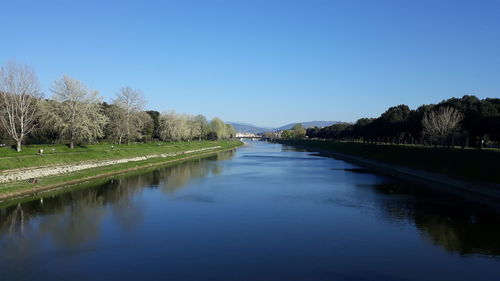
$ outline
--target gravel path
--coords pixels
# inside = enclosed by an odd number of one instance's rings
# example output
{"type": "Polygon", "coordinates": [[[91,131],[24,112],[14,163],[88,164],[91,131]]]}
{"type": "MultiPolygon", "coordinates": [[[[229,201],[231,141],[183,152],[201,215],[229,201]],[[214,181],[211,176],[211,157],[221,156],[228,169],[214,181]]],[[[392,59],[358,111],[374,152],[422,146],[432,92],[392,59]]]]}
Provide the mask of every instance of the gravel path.
{"type": "Polygon", "coordinates": [[[99,161],[88,161],[62,165],[40,167],[34,168],[28,168],[5,171],[0,173],[0,183],[15,181],[25,180],[33,178],[39,178],[47,176],[73,172],[93,168],[125,163],[141,161],[149,159],[162,157],[162,158],[194,153],[212,150],[220,148],[220,146],[214,146],[216,147],[211,147],[174,153],[151,155],[142,156],[130,158],[99,161]]]}

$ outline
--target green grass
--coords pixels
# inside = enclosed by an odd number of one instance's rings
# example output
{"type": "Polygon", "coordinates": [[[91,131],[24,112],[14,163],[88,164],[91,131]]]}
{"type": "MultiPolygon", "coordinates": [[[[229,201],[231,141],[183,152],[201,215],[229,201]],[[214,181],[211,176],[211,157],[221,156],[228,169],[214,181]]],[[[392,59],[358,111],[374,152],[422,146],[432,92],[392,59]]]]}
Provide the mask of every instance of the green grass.
{"type": "MultiPolygon", "coordinates": [[[[119,173],[130,172],[135,170],[153,168],[159,165],[172,165],[191,158],[212,154],[218,151],[233,148],[241,145],[240,141],[192,141],[194,142],[163,143],[159,146],[155,143],[129,145],[115,146],[115,151],[109,150],[110,146],[102,145],[94,145],[84,148],[80,147],[78,152],[56,153],[52,155],[36,155],[35,158],[39,157],[45,160],[37,163],[52,164],[68,163],[83,160],[95,160],[114,159],[144,155],[177,152],[197,149],[208,147],[220,146],[220,149],[174,156],[165,158],[161,157],[144,160],[83,170],[71,173],[48,176],[41,178],[41,182],[37,184],[32,184],[25,181],[17,181],[0,184],[0,194],[9,194],[20,191],[37,192],[38,189],[75,181],[84,180],[94,180],[100,177],[112,177],[119,173]]],[[[17,156],[22,160],[14,161],[17,157],[0,157],[0,159],[8,159],[11,163],[15,163],[21,167],[36,166],[27,159],[33,158],[25,150],[25,155],[17,156]]]]}
{"type": "Polygon", "coordinates": [[[306,140],[285,141],[287,144],[307,147],[312,149],[317,148],[329,151],[347,154],[373,160],[441,174],[453,177],[459,179],[488,184],[500,184],[500,152],[497,150],[473,150],[469,149],[463,150],[401,145],[381,145],[358,143],[306,140]]]}
{"type": "Polygon", "coordinates": [[[22,151],[18,152],[9,147],[0,148],[0,171],[12,169],[65,164],[90,160],[95,161],[107,159],[119,159],[140,156],[167,153],[173,153],[177,152],[221,145],[224,146],[232,141],[193,141],[189,142],[161,142],[139,143],[133,143],[129,145],[124,144],[120,145],[115,145],[113,150],[110,144],[99,144],[76,147],[72,149],[64,145],[35,145],[23,146],[22,151]],[[39,149],[43,149],[44,153],[41,155],[37,154],[39,149]],[[52,148],[55,149],[54,153],[52,148]]]}

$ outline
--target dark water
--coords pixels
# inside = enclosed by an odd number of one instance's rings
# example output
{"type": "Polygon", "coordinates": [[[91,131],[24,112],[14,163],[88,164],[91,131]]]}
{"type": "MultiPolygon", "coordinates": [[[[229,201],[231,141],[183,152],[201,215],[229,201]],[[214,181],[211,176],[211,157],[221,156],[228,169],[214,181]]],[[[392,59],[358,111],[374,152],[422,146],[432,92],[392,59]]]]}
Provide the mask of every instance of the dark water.
{"type": "Polygon", "coordinates": [[[348,163],[279,145],[254,142],[248,146],[207,159],[193,161],[147,173],[114,180],[102,185],[78,190],[0,209],[0,280],[299,280],[500,280],[500,216],[489,209],[446,194],[438,194],[384,177],[348,163]]]}

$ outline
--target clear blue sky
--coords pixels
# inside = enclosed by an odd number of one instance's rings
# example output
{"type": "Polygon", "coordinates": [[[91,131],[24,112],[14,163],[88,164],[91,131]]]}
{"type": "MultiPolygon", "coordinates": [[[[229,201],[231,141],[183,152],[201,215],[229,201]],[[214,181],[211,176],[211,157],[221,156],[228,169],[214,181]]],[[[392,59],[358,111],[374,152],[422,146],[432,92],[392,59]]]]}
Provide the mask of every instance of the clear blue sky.
{"type": "Polygon", "coordinates": [[[404,103],[413,108],[424,103],[434,103],[450,97],[472,94],[482,97],[500,97],[500,1],[457,0],[333,1],[224,0],[214,1],[27,1],[2,1],[0,21],[0,63],[12,59],[31,64],[36,69],[46,95],[50,96],[49,85],[66,73],[100,92],[109,101],[119,88],[126,85],[143,90],[149,102],[148,108],[161,111],[173,109],[179,112],[221,117],[225,121],[248,122],[263,126],[276,126],[291,122],[313,120],[333,120],[352,121],[365,116],[376,117],[390,106],[404,103]]]}

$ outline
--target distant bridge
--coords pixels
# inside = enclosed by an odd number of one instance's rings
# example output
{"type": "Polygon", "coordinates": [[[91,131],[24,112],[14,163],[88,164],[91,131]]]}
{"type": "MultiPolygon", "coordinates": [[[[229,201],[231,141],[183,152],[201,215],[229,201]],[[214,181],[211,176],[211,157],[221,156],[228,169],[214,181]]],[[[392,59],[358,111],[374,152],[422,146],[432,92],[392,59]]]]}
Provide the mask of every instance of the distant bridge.
{"type": "Polygon", "coordinates": [[[238,132],[235,136],[235,138],[239,138],[241,140],[248,139],[255,140],[259,140],[265,137],[252,133],[248,133],[238,132]]]}
{"type": "Polygon", "coordinates": [[[237,138],[257,138],[262,137],[258,135],[253,133],[237,132],[235,136],[237,138]]]}

